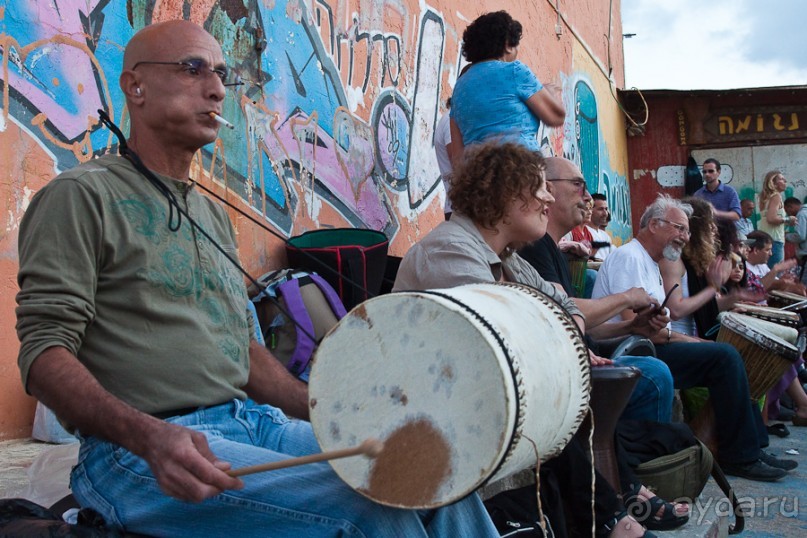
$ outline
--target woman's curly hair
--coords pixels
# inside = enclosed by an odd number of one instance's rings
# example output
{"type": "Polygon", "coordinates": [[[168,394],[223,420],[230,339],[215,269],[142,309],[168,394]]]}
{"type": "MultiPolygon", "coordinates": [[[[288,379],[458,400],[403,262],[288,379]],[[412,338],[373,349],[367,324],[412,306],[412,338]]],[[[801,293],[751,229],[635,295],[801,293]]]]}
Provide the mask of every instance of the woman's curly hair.
{"type": "Polygon", "coordinates": [[[463,161],[453,174],[451,181],[451,197],[452,209],[468,217],[476,223],[488,229],[494,229],[503,219],[510,203],[518,198],[526,204],[531,201],[524,196],[526,192],[535,194],[544,184],[545,161],[540,154],[514,143],[489,142],[484,144],[470,146],[466,149],[463,161]]]}
{"type": "Polygon", "coordinates": [[[710,203],[698,197],[689,197],[682,200],[692,206],[693,212],[689,220],[691,235],[689,240],[683,250],[683,257],[695,270],[697,274],[704,275],[707,269],[714,259],[719,247],[719,241],[715,234],[715,222],[713,209],[710,203]]]}
{"type": "Polygon", "coordinates": [[[505,10],[483,14],[472,22],[463,32],[463,42],[462,53],[467,61],[473,63],[488,60],[501,58],[504,54],[507,46],[515,47],[519,44],[522,34],[522,25],[511,17],[505,10]]]}

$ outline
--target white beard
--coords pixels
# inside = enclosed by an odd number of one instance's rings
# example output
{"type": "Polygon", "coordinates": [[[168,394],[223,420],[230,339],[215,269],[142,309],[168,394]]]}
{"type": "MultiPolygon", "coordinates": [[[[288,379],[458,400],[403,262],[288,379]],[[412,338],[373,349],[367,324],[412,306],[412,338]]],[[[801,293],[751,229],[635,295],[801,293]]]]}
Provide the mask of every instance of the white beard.
{"type": "Polygon", "coordinates": [[[672,244],[669,244],[664,247],[663,253],[663,257],[668,260],[674,262],[679,260],[683,250],[672,244]]]}

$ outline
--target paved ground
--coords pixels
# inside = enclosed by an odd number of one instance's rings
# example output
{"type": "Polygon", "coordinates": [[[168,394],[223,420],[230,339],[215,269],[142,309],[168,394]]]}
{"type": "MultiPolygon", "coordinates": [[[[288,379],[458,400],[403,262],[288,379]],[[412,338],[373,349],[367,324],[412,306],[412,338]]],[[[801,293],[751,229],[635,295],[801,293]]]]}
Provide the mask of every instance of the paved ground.
{"type": "MultiPolygon", "coordinates": [[[[746,518],[745,530],[741,536],[751,538],[807,537],[807,428],[790,427],[791,436],[784,439],[772,437],[770,450],[780,457],[787,457],[798,460],[800,466],[781,481],[773,484],[756,482],[728,477],[737,495],[752,511],[752,515],[746,518]],[[784,456],[787,449],[799,450],[800,454],[784,456]]],[[[75,447],[61,445],[57,446],[26,440],[0,442],[0,498],[23,496],[34,496],[33,500],[45,505],[49,499],[58,500],[65,487],[70,458],[75,447]],[[55,484],[34,489],[29,488],[29,468],[34,474],[43,472],[43,468],[57,470],[58,477],[54,477],[55,484]],[[45,460],[41,459],[32,467],[37,456],[47,453],[48,465],[39,465],[45,460]]],[[[660,538],[697,538],[724,535],[728,521],[725,515],[728,511],[727,501],[715,483],[711,480],[693,508],[693,517],[687,525],[676,531],[657,533],[660,538]]]]}
{"type": "MultiPolygon", "coordinates": [[[[787,477],[776,483],[764,483],[729,477],[729,481],[739,499],[744,502],[750,511],[745,521],[745,531],[739,536],[751,538],[807,537],[807,428],[790,426],[791,435],[783,439],[772,436],[770,451],[779,457],[794,459],[799,462],[799,468],[789,473],[787,477]],[[785,450],[794,449],[799,451],[799,455],[786,455],[785,450]]],[[[673,532],[657,533],[660,538],[683,538],[708,536],[710,528],[709,522],[716,522],[729,511],[728,502],[718,487],[711,478],[704,491],[694,506],[692,521],[682,528],[673,532]]],[[[723,518],[723,532],[728,522],[723,518]]],[[[710,530],[715,530],[716,526],[712,526],[710,530]]]]}

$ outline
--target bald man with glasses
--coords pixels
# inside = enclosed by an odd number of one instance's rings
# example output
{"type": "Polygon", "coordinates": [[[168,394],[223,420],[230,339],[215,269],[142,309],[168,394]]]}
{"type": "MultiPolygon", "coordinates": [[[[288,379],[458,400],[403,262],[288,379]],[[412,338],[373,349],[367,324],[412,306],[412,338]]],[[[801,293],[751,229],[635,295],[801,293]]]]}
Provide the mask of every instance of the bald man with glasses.
{"type": "Polygon", "coordinates": [[[267,349],[256,342],[243,277],[231,259],[237,258],[236,236],[226,211],[197,190],[189,172],[197,150],[216,140],[228,84],[238,82],[227,70],[220,44],[202,28],[185,20],[150,25],[137,33],[126,47],[120,83],[130,115],[130,136],[119,145],[121,155],[105,155],[61,174],[35,195],[20,224],[17,326],[21,346],[18,362],[26,389],[77,431],[81,442],[79,460],[71,475],[71,491],[80,505],[100,512],[110,529],[155,536],[422,536],[499,536],[475,492],[451,506],[429,511],[402,510],[377,504],[349,488],[325,462],[234,478],[226,471],[320,452],[308,418],[307,386],[292,377],[267,349]]]}

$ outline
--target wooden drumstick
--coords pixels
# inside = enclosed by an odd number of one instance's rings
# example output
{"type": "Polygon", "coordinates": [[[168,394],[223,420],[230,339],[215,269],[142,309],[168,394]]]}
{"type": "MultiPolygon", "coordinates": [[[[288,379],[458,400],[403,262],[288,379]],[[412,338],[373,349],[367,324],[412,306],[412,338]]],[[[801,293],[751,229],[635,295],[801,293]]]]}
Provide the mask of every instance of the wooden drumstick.
{"type": "Polygon", "coordinates": [[[358,446],[305,456],[292,458],[280,461],[245,467],[228,471],[227,474],[233,477],[238,477],[250,474],[280,469],[299,465],[336,459],[360,455],[364,455],[371,458],[377,457],[383,449],[383,442],[372,438],[368,438],[358,446]]]}

